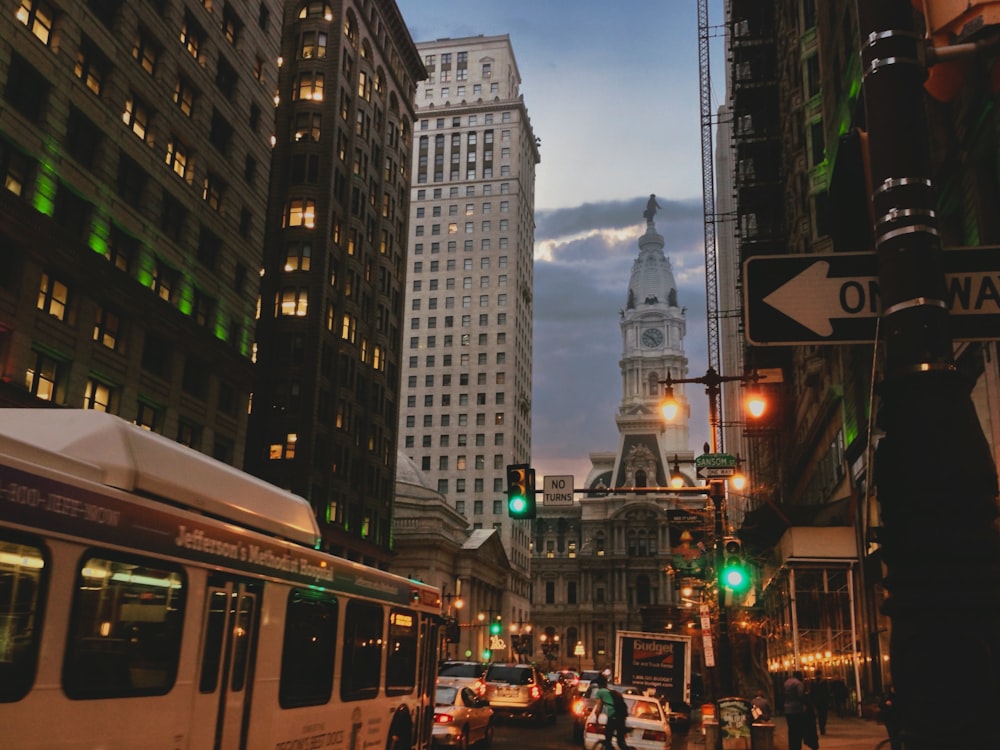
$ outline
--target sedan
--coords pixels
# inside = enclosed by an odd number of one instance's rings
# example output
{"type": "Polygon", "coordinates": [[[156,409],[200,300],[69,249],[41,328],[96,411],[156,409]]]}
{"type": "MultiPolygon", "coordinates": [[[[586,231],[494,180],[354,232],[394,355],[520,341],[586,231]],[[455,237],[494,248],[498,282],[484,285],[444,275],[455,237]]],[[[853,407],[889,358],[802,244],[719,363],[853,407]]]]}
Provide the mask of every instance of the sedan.
{"type": "MultiPolygon", "coordinates": [[[[626,739],[628,747],[636,750],[670,750],[672,736],[667,708],[656,695],[623,694],[628,711],[626,718],[626,739]]],[[[606,715],[602,713],[596,716],[592,711],[587,719],[584,735],[584,746],[586,750],[597,750],[604,747],[606,715]]]]}
{"type": "Polygon", "coordinates": [[[485,748],[492,744],[494,729],[494,715],[493,710],[485,699],[478,696],[472,688],[455,686],[439,686],[436,691],[434,722],[432,730],[432,744],[434,748],[451,747],[467,750],[471,745],[481,742],[485,748]]]}

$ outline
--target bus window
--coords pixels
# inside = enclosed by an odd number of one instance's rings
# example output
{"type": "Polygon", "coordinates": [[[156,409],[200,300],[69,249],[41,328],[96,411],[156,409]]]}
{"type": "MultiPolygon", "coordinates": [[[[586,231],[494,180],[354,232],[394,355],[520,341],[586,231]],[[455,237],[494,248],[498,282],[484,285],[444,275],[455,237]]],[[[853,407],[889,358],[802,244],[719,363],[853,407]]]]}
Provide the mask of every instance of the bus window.
{"type": "Polygon", "coordinates": [[[4,539],[0,541],[0,702],[13,702],[21,700],[29,691],[34,680],[37,665],[39,628],[41,617],[42,592],[47,580],[46,562],[41,546],[4,539]]]}
{"type": "Polygon", "coordinates": [[[381,606],[361,601],[348,601],[346,606],[345,629],[343,644],[340,693],[342,700],[349,701],[373,698],[377,695],[380,682],[381,654],[384,641],[383,624],[383,611],[381,606]]]}
{"type": "Polygon", "coordinates": [[[338,602],[335,598],[311,594],[303,590],[295,589],[290,592],[286,615],[286,622],[282,653],[279,693],[279,703],[282,708],[288,708],[327,704],[331,698],[337,629],[338,602]]]}
{"type": "Polygon", "coordinates": [[[416,678],[418,635],[418,617],[415,611],[394,608],[390,611],[386,674],[386,694],[391,695],[401,695],[413,692],[416,678]]]}
{"type": "Polygon", "coordinates": [[[66,694],[75,699],[166,694],[173,685],[177,671],[184,606],[185,578],[181,569],[131,558],[87,557],[81,567],[71,609],[71,623],[63,669],[63,683],[66,694]]]}
{"type": "Polygon", "coordinates": [[[222,589],[209,591],[205,629],[200,682],[199,687],[200,692],[207,693],[215,692],[218,682],[219,670],[221,663],[229,594],[227,590],[222,589]]]}

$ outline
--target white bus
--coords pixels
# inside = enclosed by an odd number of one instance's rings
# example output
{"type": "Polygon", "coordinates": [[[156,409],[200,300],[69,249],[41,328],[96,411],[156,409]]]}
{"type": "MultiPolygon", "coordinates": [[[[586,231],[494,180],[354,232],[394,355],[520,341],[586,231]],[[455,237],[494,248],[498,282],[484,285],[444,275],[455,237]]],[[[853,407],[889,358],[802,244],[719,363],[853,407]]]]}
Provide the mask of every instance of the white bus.
{"type": "Polygon", "coordinates": [[[200,750],[211,748],[424,750],[430,746],[441,593],[429,586],[316,551],[319,531],[311,506],[303,499],[111,415],[85,410],[0,409],[0,746],[6,750],[29,748],[200,750]]]}

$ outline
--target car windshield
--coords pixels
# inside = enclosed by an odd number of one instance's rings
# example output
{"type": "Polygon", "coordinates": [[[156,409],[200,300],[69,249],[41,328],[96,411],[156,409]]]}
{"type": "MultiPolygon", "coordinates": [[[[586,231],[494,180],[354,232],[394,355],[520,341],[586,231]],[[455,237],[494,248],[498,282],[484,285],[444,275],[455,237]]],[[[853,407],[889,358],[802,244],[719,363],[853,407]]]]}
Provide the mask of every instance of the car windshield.
{"type": "Polygon", "coordinates": [[[453,705],[455,702],[456,694],[459,688],[455,687],[442,687],[444,686],[436,688],[436,705],[443,706],[453,705]]]}
{"type": "Polygon", "coordinates": [[[503,682],[514,685],[527,685],[533,682],[531,670],[522,668],[500,665],[493,665],[488,670],[486,676],[486,682],[503,682]]]}
{"type": "Polygon", "coordinates": [[[465,677],[472,678],[479,677],[484,671],[480,665],[476,664],[454,663],[443,665],[439,671],[439,676],[456,677],[465,677]]]}

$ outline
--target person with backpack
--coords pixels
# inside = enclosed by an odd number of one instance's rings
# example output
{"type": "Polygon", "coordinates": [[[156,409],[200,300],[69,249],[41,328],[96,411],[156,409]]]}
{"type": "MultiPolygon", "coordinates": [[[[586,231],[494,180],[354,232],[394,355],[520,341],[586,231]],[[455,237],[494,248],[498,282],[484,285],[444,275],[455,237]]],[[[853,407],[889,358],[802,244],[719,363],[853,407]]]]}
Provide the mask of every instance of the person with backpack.
{"type": "Polygon", "coordinates": [[[607,717],[605,728],[604,750],[611,750],[613,737],[617,738],[619,750],[630,750],[626,742],[626,725],[627,707],[621,693],[616,690],[609,689],[606,676],[602,673],[595,681],[599,687],[596,693],[597,703],[594,710],[594,716],[595,722],[602,710],[607,717]]]}

